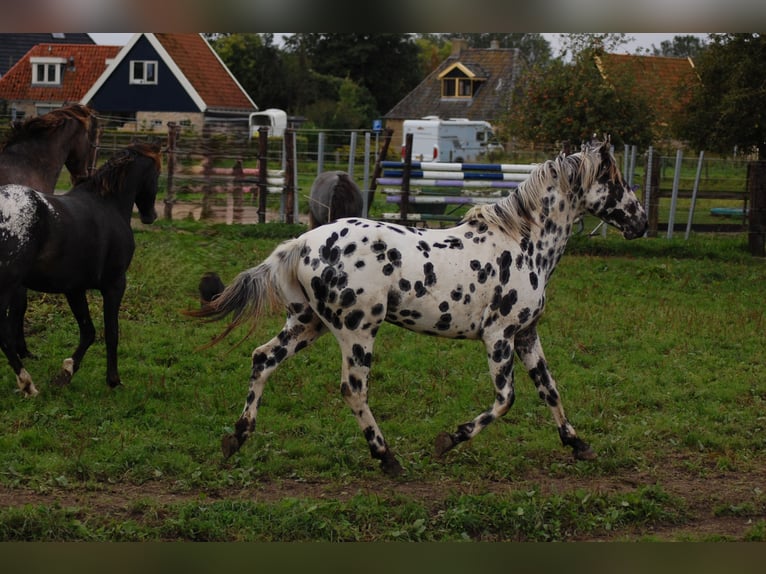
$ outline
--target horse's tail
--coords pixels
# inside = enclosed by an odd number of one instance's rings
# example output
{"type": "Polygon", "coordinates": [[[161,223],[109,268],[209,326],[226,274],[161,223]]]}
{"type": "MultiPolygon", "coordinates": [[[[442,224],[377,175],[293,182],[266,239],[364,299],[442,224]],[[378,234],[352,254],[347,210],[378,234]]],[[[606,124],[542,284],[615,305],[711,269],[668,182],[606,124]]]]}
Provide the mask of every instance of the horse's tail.
{"type": "Polygon", "coordinates": [[[183,313],[189,316],[206,318],[212,321],[220,320],[232,314],[232,319],[224,331],[213,339],[206,347],[211,346],[219,342],[240,325],[248,321],[252,323],[251,332],[255,329],[257,320],[266,310],[289,304],[285,295],[285,287],[295,284],[297,265],[304,242],[298,238],[285,242],[275,249],[268,258],[258,265],[239,273],[231,283],[209,303],[197,310],[188,310],[183,313]]]}

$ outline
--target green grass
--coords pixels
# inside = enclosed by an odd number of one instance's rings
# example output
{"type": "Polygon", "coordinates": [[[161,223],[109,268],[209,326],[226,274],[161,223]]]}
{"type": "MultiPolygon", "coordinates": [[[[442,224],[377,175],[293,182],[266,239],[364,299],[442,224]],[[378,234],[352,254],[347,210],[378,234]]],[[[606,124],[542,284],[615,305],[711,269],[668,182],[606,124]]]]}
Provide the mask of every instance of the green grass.
{"type": "MultiPolygon", "coordinates": [[[[244,329],[213,348],[200,350],[223,326],[187,319],[179,311],[197,306],[197,282],[204,271],[215,270],[226,280],[263,259],[281,239],[301,232],[301,227],[276,224],[233,226],[161,221],[136,230],[137,248],[121,313],[120,366],[124,387],[112,391],[105,385],[105,355],[100,335],[68,389],[53,388],[47,383],[77,343],[76,326],[62,297],[32,294],[28,318],[29,346],[39,357],[26,363],[42,394],[29,401],[14,393],[15,379],[7,365],[0,375],[4,395],[0,417],[0,487],[26,493],[107,492],[110,488],[148,491],[146,495],[107,513],[71,503],[59,506],[32,501],[0,510],[0,540],[562,540],[603,536],[628,537],[645,527],[683,525],[690,519],[683,497],[662,487],[663,471],[671,468],[701,482],[726,473],[749,473],[764,468],[766,380],[763,291],[766,264],[747,255],[744,236],[693,236],[690,241],[657,239],[627,242],[610,233],[606,239],[575,236],[548,289],[548,306],[539,331],[571,422],[601,456],[593,463],[574,463],[560,444],[553,422],[525,373],[517,369],[517,401],[507,416],[439,462],[431,456],[434,436],[472,418],[493,401],[482,343],[420,336],[386,325],[379,334],[371,379],[370,405],[407,473],[398,483],[382,476],[339,392],[339,350],[329,336],[281,366],[268,382],[255,436],[231,459],[223,463],[218,442],[239,416],[247,391],[250,351],[282,327],[280,314],[267,317],[246,342],[244,329]],[[286,484],[321,484],[327,494],[259,500],[259,491],[286,484]],[[660,478],[614,494],[593,486],[633,472],[660,478]],[[560,486],[570,481],[577,486],[559,491],[534,486],[547,478],[560,486]],[[181,496],[165,503],[156,490],[181,496]],[[231,499],[225,494],[244,491],[253,495],[231,499]],[[416,484],[433,493],[419,497],[416,484]]],[[[753,518],[749,539],[763,539],[764,496],[757,492],[744,500],[726,502],[718,513],[753,518]]],[[[93,293],[91,309],[100,332],[100,298],[93,293]]]]}

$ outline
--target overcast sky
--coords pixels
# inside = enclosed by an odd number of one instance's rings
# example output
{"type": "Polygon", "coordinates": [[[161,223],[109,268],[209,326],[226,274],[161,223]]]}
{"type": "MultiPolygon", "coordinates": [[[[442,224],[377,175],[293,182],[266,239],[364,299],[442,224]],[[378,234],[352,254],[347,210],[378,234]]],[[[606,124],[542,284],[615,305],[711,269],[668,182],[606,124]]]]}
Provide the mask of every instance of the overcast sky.
{"type": "MultiPolygon", "coordinates": [[[[681,33],[628,33],[628,36],[632,36],[635,40],[622,47],[620,51],[627,53],[634,53],[638,47],[651,50],[653,45],[659,48],[662,41],[667,40],[671,40],[678,35],[689,35],[688,31],[681,33]]],[[[91,37],[99,44],[112,45],[124,45],[131,37],[132,33],[90,33],[91,37]]],[[[552,51],[555,56],[558,52],[559,40],[559,33],[544,33],[543,36],[551,43],[552,51]]],[[[705,39],[707,34],[695,34],[705,39]]]]}

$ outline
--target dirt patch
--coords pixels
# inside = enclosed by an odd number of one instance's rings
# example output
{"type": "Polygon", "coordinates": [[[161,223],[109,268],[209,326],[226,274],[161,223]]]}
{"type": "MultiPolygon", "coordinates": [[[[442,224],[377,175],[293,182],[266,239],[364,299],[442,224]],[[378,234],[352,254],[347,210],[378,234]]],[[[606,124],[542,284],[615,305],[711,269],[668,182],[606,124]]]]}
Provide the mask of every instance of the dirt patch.
{"type": "Polygon", "coordinates": [[[663,468],[639,472],[624,472],[602,477],[552,477],[542,473],[532,473],[503,482],[478,480],[474,483],[446,480],[432,481],[380,478],[344,483],[287,479],[262,481],[246,489],[199,491],[180,490],[169,483],[151,482],[140,485],[125,484],[105,485],[101,488],[50,488],[42,492],[29,489],[0,486],[0,507],[22,507],[26,505],[43,505],[77,509],[87,514],[112,516],[116,520],[131,518],[137,506],[149,504],[158,507],[167,507],[197,501],[243,500],[257,502],[275,502],[288,498],[346,501],[357,495],[374,494],[384,499],[392,499],[403,496],[419,501],[426,506],[438,507],[450,496],[462,494],[504,494],[535,489],[542,495],[563,494],[581,491],[610,496],[633,492],[643,486],[655,485],[677,500],[681,500],[688,520],[684,525],[634,527],[629,532],[623,531],[586,538],[588,540],[639,539],[647,536],[663,540],[694,540],[716,538],[741,540],[757,520],[765,520],[766,516],[742,516],[721,510],[734,509],[749,504],[754,508],[763,508],[763,494],[759,489],[766,485],[766,468],[759,467],[746,472],[688,471],[680,464],[671,464],[663,468]]]}

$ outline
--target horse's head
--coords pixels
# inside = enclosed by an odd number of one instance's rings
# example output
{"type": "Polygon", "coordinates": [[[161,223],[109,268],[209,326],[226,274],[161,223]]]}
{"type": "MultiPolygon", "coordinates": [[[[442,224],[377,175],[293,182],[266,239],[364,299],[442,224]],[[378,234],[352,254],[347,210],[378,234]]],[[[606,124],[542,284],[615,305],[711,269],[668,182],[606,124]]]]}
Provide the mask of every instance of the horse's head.
{"type": "Polygon", "coordinates": [[[98,131],[98,120],[96,115],[89,107],[75,104],[50,113],[59,113],[64,121],[68,123],[67,130],[69,134],[67,143],[69,150],[65,163],[73,185],[87,177],[94,166],[97,149],[98,131]]]}
{"type": "Polygon", "coordinates": [[[611,145],[608,141],[583,145],[581,168],[584,174],[590,172],[590,177],[583,176],[582,183],[586,210],[620,230],[626,239],[633,239],[644,235],[647,227],[647,216],[641,203],[622,177],[611,150],[611,145]]]}
{"type": "Polygon", "coordinates": [[[136,165],[140,167],[137,173],[135,204],[139,211],[140,219],[144,224],[152,224],[157,218],[155,204],[158,187],[158,181],[161,168],[161,149],[159,144],[136,143],[128,146],[129,152],[135,154],[136,165]]]}

